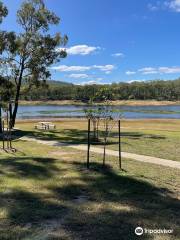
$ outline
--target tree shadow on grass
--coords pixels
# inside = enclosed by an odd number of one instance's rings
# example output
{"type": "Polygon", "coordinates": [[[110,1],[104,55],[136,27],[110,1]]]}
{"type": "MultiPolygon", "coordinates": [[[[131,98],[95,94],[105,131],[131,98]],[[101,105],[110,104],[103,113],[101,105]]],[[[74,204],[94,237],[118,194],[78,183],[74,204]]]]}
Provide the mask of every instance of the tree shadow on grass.
{"type": "Polygon", "coordinates": [[[56,141],[67,144],[87,144],[87,132],[88,131],[84,130],[68,129],[65,129],[61,130],[43,131],[39,130],[29,131],[20,131],[22,130],[17,131],[15,135],[14,136],[14,140],[17,140],[24,136],[28,136],[36,138],[40,140],[52,141],[56,141]]]}
{"type": "MultiPolygon", "coordinates": [[[[29,136],[34,137],[40,140],[52,141],[56,141],[67,144],[87,144],[87,132],[86,130],[72,129],[65,129],[61,130],[43,131],[40,130],[28,131],[16,131],[15,138],[17,139],[23,136],[29,136]]],[[[165,139],[165,137],[160,135],[151,134],[147,134],[136,132],[122,132],[121,134],[122,142],[124,137],[132,140],[145,139],[149,139],[160,140],[165,139]]],[[[113,145],[118,143],[118,137],[117,133],[112,132],[109,136],[108,140],[107,145],[113,145]]],[[[93,138],[93,134],[91,131],[91,144],[94,145],[103,145],[103,137],[102,139],[103,134],[101,130],[99,133],[100,136],[99,141],[94,141],[93,138]]],[[[123,142],[123,144],[129,145],[129,143],[127,143],[123,142]]]]}
{"type": "MultiPolygon", "coordinates": [[[[13,234],[15,239],[24,239],[24,236],[29,237],[35,232],[39,231],[47,220],[57,220],[61,223],[58,226],[58,231],[65,230],[68,234],[68,239],[84,240],[85,239],[92,240],[96,239],[101,240],[132,240],[140,239],[134,233],[134,229],[138,226],[146,227],[151,229],[160,228],[175,229],[171,239],[179,239],[180,235],[178,231],[179,223],[179,211],[180,204],[178,200],[170,196],[169,191],[163,188],[163,197],[161,189],[152,185],[151,184],[117,172],[109,167],[103,169],[99,163],[95,163],[91,164],[91,171],[87,170],[84,163],[60,161],[68,166],[65,171],[74,170],[77,174],[73,177],[68,177],[63,185],[61,183],[49,186],[44,186],[49,194],[36,191],[30,192],[26,190],[13,188],[10,192],[0,193],[0,209],[6,209],[8,222],[4,225],[0,226],[0,239],[12,239],[13,234]],[[76,200],[82,196],[86,196],[86,201],[80,203],[76,200]],[[18,226],[19,230],[14,235],[13,229],[18,226]],[[26,229],[27,224],[30,224],[30,228],[26,229]],[[6,229],[6,234],[3,230],[6,229]]],[[[51,165],[48,166],[50,159],[44,160],[36,157],[35,162],[46,164],[49,169],[51,165]]],[[[153,235],[144,234],[141,239],[149,240],[154,239],[153,235]]],[[[48,239],[65,239],[52,234],[48,239]]],[[[14,166],[12,161],[12,166],[19,175],[19,167],[14,166]]],[[[23,173],[23,177],[26,171],[28,176],[28,169],[23,173]]],[[[46,178],[50,176],[45,173],[46,178]]],[[[8,166],[11,166],[9,161],[8,166]]]]}
{"type": "MultiPolygon", "coordinates": [[[[137,132],[121,132],[121,137],[124,138],[128,138],[133,140],[134,139],[147,139],[145,138],[154,139],[166,139],[166,137],[161,135],[152,134],[148,134],[137,132]]],[[[112,138],[113,137],[117,137],[116,138],[118,137],[117,133],[111,133],[112,138]]]]}
{"type": "Polygon", "coordinates": [[[31,178],[42,179],[49,178],[55,174],[59,173],[60,171],[61,170],[56,167],[55,168],[54,162],[55,160],[51,158],[46,158],[28,157],[9,157],[11,158],[6,158],[0,159],[0,166],[3,171],[1,174],[2,175],[19,178],[20,177],[27,178],[31,178]]]}
{"type": "MultiPolygon", "coordinates": [[[[180,236],[180,232],[178,232],[180,221],[180,217],[178,210],[180,207],[180,201],[170,196],[168,189],[163,189],[163,194],[161,189],[152,185],[147,182],[141,181],[131,177],[119,175],[110,168],[102,169],[101,164],[93,163],[91,172],[85,171],[85,165],[80,163],[74,163],[80,174],[80,179],[83,183],[78,185],[72,183],[64,187],[57,187],[51,190],[56,194],[58,198],[71,199],[75,199],[79,195],[87,195],[87,202],[82,206],[78,208],[76,204],[73,208],[76,214],[66,222],[66,228],[77,236],[81,236],[76,239],[88,239],[92,240],[96,239],[105,240],[114,239],[112,240],[127,239],[140,239],[134,235],[134,229],[138,226],[151,229],[158,229],[160,228],[173,229],[174,231],[171,239],[178,239],[180,236]],[[96,204],[95,210],[91,209],[92,204],[96,204]],[[98,207],[100,203],[102,207],[98,207]]],[[[142,239],[153,239],[154,236],[146,234],[142,239]]]]}
{"type": "Polygon", "coordinates": [[[63,205],[58,202],[53,202],[44,195],[42,194],[32,193],[25,191],[17,189],[13,189],[13,191],[7,194],[0,193],[0,208],[4,208],[8,213],[8,222],[3,223],[0,226],[0,239],[4,239],[8,240],[15,239],[42,239],[44,238],[31,237],[33,234],[38,235],[40,231],[46,230],[48,229],[43,228],[43,224],[54,219],[57,219],[62,222],[64,217],[67,212],[67,208],[63,205]]]}

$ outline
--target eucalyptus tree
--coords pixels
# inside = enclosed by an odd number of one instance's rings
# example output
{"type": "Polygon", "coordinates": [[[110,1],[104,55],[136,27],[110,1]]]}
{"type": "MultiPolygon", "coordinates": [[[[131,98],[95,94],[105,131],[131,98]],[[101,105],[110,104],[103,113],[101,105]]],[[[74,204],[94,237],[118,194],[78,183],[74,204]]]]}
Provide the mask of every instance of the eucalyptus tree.
{"type": "Polygon", "coordinates": [[[7,7],[3,5],[2,1],[0,1],[0,24],[2,22],[3,18],[7,16],[8,12],[7,8],[5,8],[7,7]]]}
{"type": "Polygon", "coordinates": [[[18,32],[9,34],[9,36],[6,32],[2,38],[2,42],[6,42],[5,50],[3,53],[3,57],[1,60],[1,65],[8,66],[8,73],[11,79],[15,85],[15,90],[14,105],[12,109],[11,118],[12,126],[14,126],[21,92],[23,83],[24,81],[29,87],[30,90],[33,85],[38,85],[49,78],[51,76],[50,69],[51,65],[58,62],[67,55],[65,49],[64,51],[62,47],[66,44],[68,39],[66,35],[62,36],[59,32],[53,35],[50,31],[50,27],[53,25],[59,25],[60,19],[55,13],[48,10],[43,1],[44,0],[27,0],[22,3],[20,8],[17,12],[17,22],[19,26],[18,32]]]}
{"type": "MultiPolygon", "coordinates": [[[[2,99],[3,101],[2,96],[3,98],[2,94],[1,89],[2,91],[1,87],[3,82],[3,79],[1,75],[0,76],[0,134],[2,131],[2,120],[1,122],[2,116],[1,117],[2,113],[2,99]]],[[[5,7],[1,1],[0,2],[0,25],[2,22],[3,18],[7,16],[8,12],[7,8],[5,7]]],[[[1,60],[1,56],[4,49],[3,47],[4,45],[1,37],[3,33],[0,29],[0,58],[1,60]]]]}

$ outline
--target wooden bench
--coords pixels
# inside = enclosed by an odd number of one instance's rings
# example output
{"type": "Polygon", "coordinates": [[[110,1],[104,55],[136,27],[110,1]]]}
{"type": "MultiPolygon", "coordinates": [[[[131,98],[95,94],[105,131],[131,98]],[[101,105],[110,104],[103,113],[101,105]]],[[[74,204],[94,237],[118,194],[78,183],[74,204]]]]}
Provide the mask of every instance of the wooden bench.
{"type": "Polygon", "coordinates": [[[36,128],[34,129],[48,130],[52,129],[56,129],[56,125],[50,122],[40,122],[34,126],[36,128]]]}
{"type": "Polygon", "coordinates": [[[38,124],[34,126],[36,130],[37,129],[46,130],[46,126],[44,125],[40,125],[38,124]]]}
{"type": "Polygon", "coordinates": [[[56,129],[56,125],[54,124],[49,124],[48,127],[48,129],[56,129]]]}

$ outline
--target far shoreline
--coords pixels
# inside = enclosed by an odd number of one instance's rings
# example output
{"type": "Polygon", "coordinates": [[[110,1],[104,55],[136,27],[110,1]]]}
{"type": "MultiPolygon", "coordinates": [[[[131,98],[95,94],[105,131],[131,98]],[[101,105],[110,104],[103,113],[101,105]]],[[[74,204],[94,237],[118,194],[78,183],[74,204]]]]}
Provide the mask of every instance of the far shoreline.
{"type": "MultiPolygon", "coordinates": [[[[87,119],[85,118],[75,118],[77,117],[71,118],[60,118],[62,117],[56,118],[50,118],[46,117],[48,118],[41,118],[37,119],[33,118],[21,119],[17,118],[16,122],[17,124],[22,123],[35,123],[43,121],[54,122],[60,123],[63,122],[87,122],[87,119]]],[[[148,118],[140,119],[132,119],[122,118],[121,121],[126,123],[131,122],[147,123],[149,122],[158,124],[161,123],[175,124],[180,122],[180,119],[162,119],[158,118],[146,119],[148,118]]]]}
{"type": "MultiPolygon", "coordinates": [[[[166,101],[148,100],[118,100],[114,101],[110,101],[110,104],[114,106],[125,106],[123,105],[130,106],[161,106],[180,105],[180,101],[166,101]]],[[[43,106],[50,105],[55,105],[60,106],[65,105],[69,105],[84,106],[88,104],[81,101],[69,100],[60,100],[34,101],[26,101],[22,100],[18,102],[20,106],[36,106],[45,105],[43,106]]],[[[102,102],[97,102],[93,104],[101,105],[104,103],[102,102]]]]}

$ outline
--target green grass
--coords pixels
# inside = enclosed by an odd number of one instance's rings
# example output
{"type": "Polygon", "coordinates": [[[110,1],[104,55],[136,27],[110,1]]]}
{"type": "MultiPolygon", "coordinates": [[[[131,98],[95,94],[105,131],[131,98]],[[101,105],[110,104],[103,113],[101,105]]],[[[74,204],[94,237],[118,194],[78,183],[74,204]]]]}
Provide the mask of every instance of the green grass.
{"type": "MultiPolygon", "coordinates": [[[[128,152],[146,155],[158,157],[171,160],[180,161],[180,132],[171,132],[161,131],[155,130],[157,131],[149,130],[144,130],[136,131],[130,130],[128,131],[123,131],[121,140],[122,142],[122,147],[123,151],[128,152]]],[[[108,149],[118,150],[118,138],[116,133],[115,137],[110,137],[109,140],[109,144],[108,149]]]]}
{"type": "MultiPolygon", "coordinates": [[[[180,221],[180,217],[179,212],[180,204],[178,195],[180,191],[180,171],[175,169],[124,159],[122,163],[123,171],[119,171],[117,158],[111,157],[107,157],[107,167],[102,169],[102,156],[91,153],[91,166],[90,170],[86,170],[86,153],[72,149],[68,147],[55,147],[47,146],[31,142],[22,141],[17,137],[27,134],[33,134],[43,139],[47,139],[60,140],[72,142],[85,141],[86,137],[85,122],[74,121],[74,125],[71,121],[63,121],[57,124],[58,130],[54,132],[34,131],[32,123],[20,123],[16,126],[24,130],[16,132],[16,140],[13,141],[13,145],[18,151],[15,153],[7,153],[0,150],[0,240],[23,239],[43,240],[47,239],[74,240],[94,239],[103,240],[130,240],[140,239],[134,233],[135,227],[140,226],[151,229],[160,228],[174,229],[173,235],[143,235],[141,239],[170,240],[180,239],[180,233],[179,229],[180,221]]],[[[176,132],[174,124],[156,122],[155,128],[159,129],[164,123],[167,129],[176,132]]],[[[123,127],[131,126],[142,127],[142,122],[124,122],[123,127]]],[[[144,126],[146,130],[151,127],[151,123],[144,122],[144,126]]],[[[165,134],[163,130],[161,134],[165,134]]]]}
{"type": "MultiPolygon", "coordinates": [[[[123,121],[122,124],[121,140],[122,144],[122,151],[127,152],[140,154],[152,156],[171,160],[180,161],[180,121],[176,120],[151,120],[147,121],[140,120],[138,121],[123,121]]],[[[41,139],[51,140],[55,140],[67,143],[87,143],[87,121],[71,121],[66,121],[56,122],[57,130],[48,132],[40,131],[34,131],[32,123],[24,123],[18,126],[26,131],[23,133],[32,135],[41,139]]],[[[108,149],[118,150],[118,132],[117,128],[112,131],[110,135],[108,145],[108,149]]],[[[103,143],[102,134],[100,134],[101,136],[100,142],[98,144],[99,147],[102,147],[103,143]]],[[[92,144],[97,145],[97,142],[92,144]]],[[[100,130],[102,131],[102,127],[100,130]]]]}
{"type": "Polygon", "coordinates": [[[123,171],[118,171],[117,158],[107,158],[107,166],[104,170],[101,165],[102,157],[92,153],[91,157],[91,170],[86,170],[85,162],[86,158],[86,154],[66,147],[62,148],[52,147],[16,140],[13,145],[19,150],[14,154],[9,154],[1,152],[0,161],[0,217],[1,221],[0,230],[0,239],[66,239],[70,240],[79,239],[101,240],[138,239],[134,233],[135,227],[139,225],[148,228],[174,228],[174,234],[168,236],[146,235],[141,239],[179,239],[180,235],[179,228],[179,219],[178,208],[180,207],[177,196],[180,184],[179,171],[174,169],[160,167],[149,164],[144,164],[126,159],[123,159],[123,171]]]}

